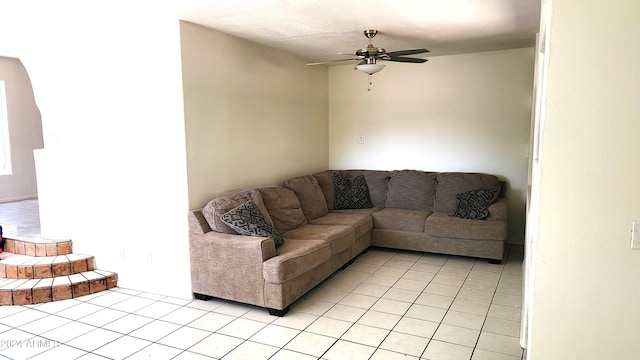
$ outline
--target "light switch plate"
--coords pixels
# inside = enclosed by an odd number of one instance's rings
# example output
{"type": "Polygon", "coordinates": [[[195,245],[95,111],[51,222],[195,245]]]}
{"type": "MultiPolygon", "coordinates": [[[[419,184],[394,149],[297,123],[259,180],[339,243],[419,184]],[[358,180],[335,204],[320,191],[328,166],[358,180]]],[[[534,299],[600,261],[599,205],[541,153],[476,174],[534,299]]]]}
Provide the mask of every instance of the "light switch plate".
{"type": "Polygon", "coordinates": [[[631,246],[631,248],[636,250],[640,250],[640,221],[633,221],[632,224],[631,246]]]}

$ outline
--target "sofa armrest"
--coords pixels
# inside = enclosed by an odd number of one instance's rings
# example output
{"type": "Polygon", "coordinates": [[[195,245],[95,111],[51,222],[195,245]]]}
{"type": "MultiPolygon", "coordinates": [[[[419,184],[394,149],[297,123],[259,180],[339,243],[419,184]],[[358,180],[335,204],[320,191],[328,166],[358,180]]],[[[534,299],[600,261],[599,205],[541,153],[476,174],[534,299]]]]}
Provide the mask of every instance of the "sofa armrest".
{"type": "Polygon", "coordinates": [[[188,212],[189,228],[189,232],[196,234],[204,234],[212,230],[204,217],[203,212],[202,214],[202,209],[193,210],[188,212]]]}
{"type": "Polygon", "coordinates": [[[195,293],[258,305],[264,307],[263,276],[263,262],[276,255],[275,244],[273,240],[269,238],[219,233],[213,231],[203,234],[190,234],[190,250],[192,290],[195,293]]]}
{"type": "Polygon", "coordinates": [[[485,220],[494,221],[507,221],[508,206],[507,205],[507,199],[503,197],[499,197],[494,203],[490,205],[488,209],[489,215],[485,220]]]}

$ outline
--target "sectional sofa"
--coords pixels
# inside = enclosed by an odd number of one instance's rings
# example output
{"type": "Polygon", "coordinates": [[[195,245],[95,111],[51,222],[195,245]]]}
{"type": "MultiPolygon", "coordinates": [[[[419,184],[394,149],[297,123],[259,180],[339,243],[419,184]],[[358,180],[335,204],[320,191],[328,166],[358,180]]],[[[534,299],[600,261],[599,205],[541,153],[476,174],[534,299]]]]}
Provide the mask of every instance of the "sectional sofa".
{"type": "Polygon", "coordinates": [[[498,263],[502,260],[507,236],[507,202],[505,196],[505,183],[491,174],[451,172],[442,173],[413,170],[386,171],[369,170],[328,170],[323,172],[287,179],[280,185],[240,191],[213,199],[204,208],[189,211],[192,290],[196,298],[205,299],[212,297],[231,300],[267,308],[272,315],[283,316],[291,304],[340,268],[348,266],[356,256],[372,246],[484,258],[498,263]]]}

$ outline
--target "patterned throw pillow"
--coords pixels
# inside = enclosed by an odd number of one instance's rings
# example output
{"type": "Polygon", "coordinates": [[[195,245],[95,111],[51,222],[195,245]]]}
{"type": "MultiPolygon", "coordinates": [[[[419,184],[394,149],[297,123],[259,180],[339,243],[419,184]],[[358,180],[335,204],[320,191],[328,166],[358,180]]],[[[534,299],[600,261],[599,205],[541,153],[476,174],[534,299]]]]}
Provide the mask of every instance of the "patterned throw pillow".
{"type": "Polygon", "coordinates": [[[282,237],[275,228],[272,227],[266,220],[264,216],[251,200],[249,200],[243,204],[227,212],[220,217],[222,221],[240,234],[254,236],[269,237],[274,240],[276,248],[284,243],[284,241],[282,237]]]}
{"type": "Polygon", "coordinates": [[[337,173],[333,173],[333,179],[335,191],[335,209],[361,209],[374,207],[371,202],[367,184],[364,175],[358,175],[348,180],[337,173]]]}
{"type": "Polygon", "coordinates": [[[488,207],[494,202],[498,195],[500,190],[500,184],[493,187],[482,189],[476,189],[461,193],[458,193],[456,196],[458,203],[457,207],[451,215],[452,216],[467,219],[485,219],[488,215],[488,207]]]}

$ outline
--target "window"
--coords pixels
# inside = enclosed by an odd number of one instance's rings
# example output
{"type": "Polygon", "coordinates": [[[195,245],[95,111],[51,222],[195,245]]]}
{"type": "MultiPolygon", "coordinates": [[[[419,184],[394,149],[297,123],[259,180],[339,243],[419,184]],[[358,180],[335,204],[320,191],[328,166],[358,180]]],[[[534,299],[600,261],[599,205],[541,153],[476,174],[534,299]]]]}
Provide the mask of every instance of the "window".
{"type": "Polygon", "coordinates": [[[6,175],[11,174],[11,161],[9,137],[8,126],[7,108],[6,101],[5,82],[0,79],[0,175],[6,175]]]}

